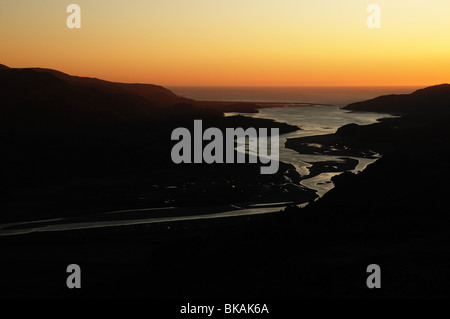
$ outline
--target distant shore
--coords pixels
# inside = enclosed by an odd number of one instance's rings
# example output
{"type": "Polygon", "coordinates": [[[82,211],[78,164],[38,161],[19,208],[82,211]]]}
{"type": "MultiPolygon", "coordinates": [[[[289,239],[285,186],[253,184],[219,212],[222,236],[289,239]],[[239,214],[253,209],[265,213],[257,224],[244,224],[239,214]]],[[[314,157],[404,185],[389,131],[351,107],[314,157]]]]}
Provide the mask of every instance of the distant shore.
{"type": "Polygon", "coordinates": [[[234,112],[239,113],[258,113],[258,109],[266,108],[283,107],[299,107],[306,106],[304,107],[319,106],[333,106],[329,104],[308,103],[298,102],[241,102],[203,101],[196,101],[195,104],[196,106],[204,108],[209,108],[221,111],[228,113],[234,112]]]}

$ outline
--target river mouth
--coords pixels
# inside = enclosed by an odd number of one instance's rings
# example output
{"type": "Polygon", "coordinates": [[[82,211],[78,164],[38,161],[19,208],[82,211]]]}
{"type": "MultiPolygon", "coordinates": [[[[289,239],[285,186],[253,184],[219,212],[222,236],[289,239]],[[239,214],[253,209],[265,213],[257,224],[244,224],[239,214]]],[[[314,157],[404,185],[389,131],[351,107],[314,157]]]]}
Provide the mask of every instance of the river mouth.
{"type": "Polygon", "coordinates": [[[226,113],[225,116],[231,116],[238,115],[255,118],[271,119],[276,121],[298,126],[301,130],[286,134],[280,135],[280,161],[294,166],[298,173],[302,176],[301,185],[315,191],[320,198],[329,191],[334,188],[332,178],[345,172],[349,171],[357,174],[361,172],[369,165],[375,162],[381,155],[373,152],[371,156],[365,157],[346,155],[331,155],[323,154],[322,149],[325,147],[319,143],[309,143],[310,150],[316,148],[318,152],[305,154],[286,147],[286,143],[288,139],[334,134],[339,128],[345,125],[350,124],[366,125],[376,123],[379,119],[393,117],[392,115],[372,112],[358,112],[348,111],[336,106],[329,106],[317,105],[315,106],[303,106],[299,107],[291,106],[272,108],[261,108],[258,113],[226,113]],[[322,172],[318,173],[312,173],[310,168],[327,162],[327,165],[321,165],[322,172]],[[353,161],[354,165],[341,165],[346,161],[353,161]]]}

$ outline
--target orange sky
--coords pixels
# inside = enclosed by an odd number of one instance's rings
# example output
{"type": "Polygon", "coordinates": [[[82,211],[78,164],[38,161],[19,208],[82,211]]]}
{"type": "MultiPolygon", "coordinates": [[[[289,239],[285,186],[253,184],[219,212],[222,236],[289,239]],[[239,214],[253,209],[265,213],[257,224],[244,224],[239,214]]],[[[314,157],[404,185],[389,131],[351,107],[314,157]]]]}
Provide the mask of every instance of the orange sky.
{"type": "Polygon", "coordinates": [[[73,75],[90,76],[116,81],[154,83],[168,86],[181,85],[284,86],[317,85],[430,85],[450,81],[450,1],[446,0],[249,0],[172,0],[168,1],[136,0],[123,1],[115,0],[42,0],[38,1],[4,0],[0,2],[0,63],[13,67],[44,67],[57,69],[73,75]],[[82,29],[68,29],[66,8],[71,2],[81,6],[82,29]],[[366,26],[367,6],[375,2],[381,6],[381,29],[370,29],[366,26]]]}

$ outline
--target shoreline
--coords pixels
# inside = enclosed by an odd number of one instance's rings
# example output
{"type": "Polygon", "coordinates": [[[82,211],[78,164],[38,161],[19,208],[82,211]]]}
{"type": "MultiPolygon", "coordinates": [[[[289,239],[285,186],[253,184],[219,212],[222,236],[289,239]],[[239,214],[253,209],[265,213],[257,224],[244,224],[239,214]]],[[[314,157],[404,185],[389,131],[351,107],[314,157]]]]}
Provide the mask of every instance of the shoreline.
{"type": "Polygon", "coordinates": [[[108,212],[84,216],[80,216],[71,218],[62,218],[51,220],[47,220],[0,224],[0,237],[20,236],[32,234],[55,233],[64,233],[76,231],[98,230],[103,231],[107,229],[116,230],[126,227],[132,227],[147,226],[153,224],[169,224],[193,221],[204,221],[207,223],[212,220],[255,216],[253,215],[275,214],[280,212],[294,202],[286,202],[284,203],[269,203],[248,205],[247,207],[240,207],[235,205],[208,207],[177,207],[155,208],[131,210],[120,212],[108,212]],[[172,210],[172,214],[164,216],[144,216],[145,212],[163,211],[166,210],[172,210]],[[122,216],[117,216],[111,215],[122,213],[122,216]],[[136,213],[141,214],[139,219],[136,213]]]}
{"type": "Polygon", "coordinates": [[[226,113],[259,113],[258,109],[269,108],[297,107],[303,107],[326,106],[336,106],[329,104],[314,103],[300,102],[259,102],[245,101],[241,102],[237,101],[236,102],[230,101],[195,101],[194,105],[200,108],[212,109],[226,113]]]}

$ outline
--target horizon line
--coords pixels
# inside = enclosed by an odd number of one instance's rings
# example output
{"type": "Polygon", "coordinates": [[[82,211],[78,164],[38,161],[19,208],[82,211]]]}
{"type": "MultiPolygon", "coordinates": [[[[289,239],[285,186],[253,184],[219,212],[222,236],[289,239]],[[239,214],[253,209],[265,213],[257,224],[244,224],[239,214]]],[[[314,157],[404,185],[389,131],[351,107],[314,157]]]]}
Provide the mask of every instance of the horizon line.
{"type": "Polygon", "coordinates": [[[110,82],[129,84],[146,84],[167,87],[188,87],[192,88],[196,87],[209,88],[291,88],[306,87],[310,88],[319,87],[329,87],[342,88],[347,87],[362,88],[385,87],[423,87],[423,88],[437,85],[450,83],[450,81],[446,82],[431,84],[387,84],[389,85],[377,84],[369,85],[365,84],[341,85],[337,84],[323,85],[314,84],[284,85],[231,85],[215,84],[211,85],[197,84],[166,84],[155,82],[145,81],[141,82],[137,81],[130,81],[112,80],[92,75],[77,75],[64,71],[50,67],[37,66],[23,67],[11,67],[5,64],[0,64],[8,68],[15,69],[46,69],[61,72],[71,76],[97,79],[110,82]]]}
{"type": "MultiPolygon", "coordinates": [[[[362,87],[360,88],[367,87],[367,88],[374,87],[426,87],[444,84],[448,83],[438,83],[440,84],[424,85],[165,85],[161,84],[162,86],[169,87],[200,87],[221,88],[225,87],[230,88],[286,88],[311,87],[334,87],[338,88],[347,87],[362,87]]],[[[137,83],[130,83],[133,84],[139,84],[137,83]]]]}

